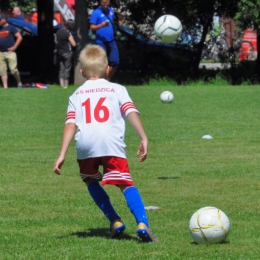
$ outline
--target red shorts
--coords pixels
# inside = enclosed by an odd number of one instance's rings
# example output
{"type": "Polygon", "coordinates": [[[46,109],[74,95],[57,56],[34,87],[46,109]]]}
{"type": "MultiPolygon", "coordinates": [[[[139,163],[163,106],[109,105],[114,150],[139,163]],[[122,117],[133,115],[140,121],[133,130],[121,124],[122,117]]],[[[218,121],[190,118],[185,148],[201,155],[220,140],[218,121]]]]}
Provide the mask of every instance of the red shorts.
{"type": "Polygon", "coordinates": [[[77,160],[79,165],[80,171],[80,175],[83,181],[86,182],[90,180],[95,180],[102,181],[102,185],[110,184],[111,185],[127,185],[134,186],[131,176],[127,160],[128,159],[111,156],[106,156],[104,157],[89,158],[81,160],[77,160]],[[103,166],[103,175],[99,171],[99,166],[103,166]]]}

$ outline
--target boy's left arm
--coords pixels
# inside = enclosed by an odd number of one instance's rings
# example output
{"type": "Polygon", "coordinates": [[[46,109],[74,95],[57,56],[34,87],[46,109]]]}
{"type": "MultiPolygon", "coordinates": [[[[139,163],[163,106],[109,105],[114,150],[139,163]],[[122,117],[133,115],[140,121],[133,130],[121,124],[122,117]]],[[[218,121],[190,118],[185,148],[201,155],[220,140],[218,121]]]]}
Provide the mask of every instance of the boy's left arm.
{"type": "Polygon", "coordinates": [[[74,136],[76,129],[76,125],[73,123],[67,123],[64,128],[62,140],[62,143],[59,157],[56,160],[53,166],[53,170],[56,174],[60,175],[61,173],[61,168],[65,160],[66,153],[74,136]]]}
{"type": "Polygon", "coordinates": [[[140,162],[141,162],[145,161],[147,157],[148,141],[147,137],[145,132],[141,121],[138,113],[136,112],[130,112],[127,116],[131,124],[132,125],[139,136],[141,140],[137,153],[137,156],[141,155],[140,156],[140,162]]]}

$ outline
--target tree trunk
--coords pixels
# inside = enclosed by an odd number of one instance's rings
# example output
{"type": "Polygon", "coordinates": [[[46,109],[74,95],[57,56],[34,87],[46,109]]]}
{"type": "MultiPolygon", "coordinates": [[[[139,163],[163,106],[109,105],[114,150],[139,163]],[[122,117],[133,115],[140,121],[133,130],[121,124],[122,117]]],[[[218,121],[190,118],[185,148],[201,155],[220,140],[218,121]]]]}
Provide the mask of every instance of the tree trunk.
{"type": "Polygon", "coordinates": [[[202,37],[201,35],[201,40],[197,46],[197,48],[193,63],[193,77],[196,78],[199,76],[199,66],[201,59],[202,52],[204,47],[204,43],[210,27],[211,25],[212,19],[209,19],[203,26],[202,37]]]}
{"type": "Polygon", "coordinates": [[[80,65],[78,59],[80,53],[87,43],[88,41],[88,28],[89,30],[88,18],[87,1],[83,0],[75,0],[75,14],[76,12],[75,20],[76,36],[75,34],[76,42],[76,49],[74,55],[74,62],[75,66],[74,75],[74,85],[79,85],[83,84],[85,80],[81,75],[79,71],[80,69],[80,65]]]}
{"type": "Polygon", "coordinates": [[[53,8],[54,4],[53,0],[37,0],[38,24],[38,47],[39,55],[38,62],[37,77],[37,81],[47,84],[50,80],[53,80],[54,74],[54,61],[53,63],[54,55],[54,42],[53,19],[54,15],[53,8]]]}

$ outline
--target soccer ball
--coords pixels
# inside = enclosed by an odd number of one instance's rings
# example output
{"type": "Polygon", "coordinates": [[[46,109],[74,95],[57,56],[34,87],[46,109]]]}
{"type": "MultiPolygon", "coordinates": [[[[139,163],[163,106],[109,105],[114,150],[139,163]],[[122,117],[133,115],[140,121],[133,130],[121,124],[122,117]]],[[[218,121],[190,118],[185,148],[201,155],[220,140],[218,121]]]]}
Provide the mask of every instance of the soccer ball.
{"type": "Polygon", "coordinates": [[[226,239],[229,233],[230,229],[230,223],[229,219],[224,212],[219,209],[215,207],[208,206],[200,209],[193,214],[191,218],[189,223],[189,227],[190,233],[194,241],[199,244],[214,244],[222,242],[226,239]]]}
{"type": "Polygon", "coordinates": [[[167,43],[171,43],[176,40],[177,40],[180,35],[182,31],[182,25],[179,19],[176,17],[172,15],[164,15],[159,18],[158,18],[156,22],[155,21],[154,29],[156,36],[162,40],[162,42],[167,43]]]}
{"type": "Polygon", "coordinates": [[[172,92],[168,91],[165,91],[161,93],[160,96],[161,101],[165,103],[171,103],[174,98],[174,96],[172,92]]]}

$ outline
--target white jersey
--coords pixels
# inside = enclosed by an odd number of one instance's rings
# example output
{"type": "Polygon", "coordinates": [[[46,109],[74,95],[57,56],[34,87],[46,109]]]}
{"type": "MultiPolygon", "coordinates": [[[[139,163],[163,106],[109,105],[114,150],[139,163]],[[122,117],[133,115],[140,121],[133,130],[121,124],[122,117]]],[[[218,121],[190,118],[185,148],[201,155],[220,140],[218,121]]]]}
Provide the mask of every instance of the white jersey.
{"type": "Polygon", "coordinates": [[[97,80],[88,80],[81,86],[70,96],[66,119],[66,123],[75,123],[77,127],[77,131],[75,137],[77,153],[77,159],[84,159],[93,157],[112,156],[126,158],[124,137],[125,135],[125,117],[132,111],[139,113],[129,95],[125,87],[118,84],[112,83],[104,79],[99,79],[97,80]]]}

